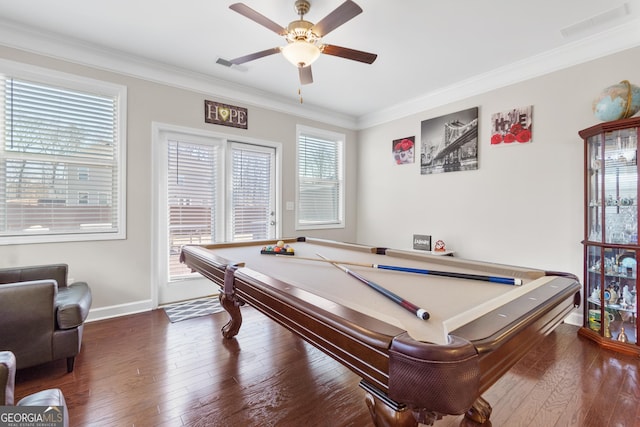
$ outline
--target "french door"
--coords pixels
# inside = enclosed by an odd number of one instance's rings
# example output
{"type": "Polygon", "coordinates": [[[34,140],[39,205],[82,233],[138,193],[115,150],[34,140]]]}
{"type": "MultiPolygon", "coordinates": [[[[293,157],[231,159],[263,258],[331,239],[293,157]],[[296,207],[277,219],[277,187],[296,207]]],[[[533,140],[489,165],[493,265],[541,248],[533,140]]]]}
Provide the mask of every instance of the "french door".
{"type": "Polygon", "coordinates": [[[155,258],[155,276],[157,305],[205,296],[217,293],[217,287],[179,262],[180,248],[186,244],[203,244],[227,241],[270,239],[276,237],[279,224],[276,208],[277,159],[277,147],[272,145],[232,141],[223,137],[177,132],[160,131],[158,135],[158,152],[155,159],[163,169],[154,175],[156,192],[157,226],[155,258]]]}

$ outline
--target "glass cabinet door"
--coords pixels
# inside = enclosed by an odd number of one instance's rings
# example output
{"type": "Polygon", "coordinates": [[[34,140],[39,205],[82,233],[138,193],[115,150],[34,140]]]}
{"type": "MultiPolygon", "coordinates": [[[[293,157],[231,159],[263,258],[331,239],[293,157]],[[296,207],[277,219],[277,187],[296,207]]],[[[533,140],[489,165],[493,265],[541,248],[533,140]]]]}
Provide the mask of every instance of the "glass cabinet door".
{"type": "Polygon", "coordinates": [[[637,128],[630,128],[607,132],[596,139],[604,137],[601,153],[602,158],[596,158],[594,163],[600,163],[600,171],[597,184],[601,185],[602,194],[596,187],[594,196],[600,201],[604,209],[604,231],[601,226],[602,239],[605,244],[638,244],[637,218],[638,208],[637,135],[637,128]]]}
{"type": "Polygon", "coordinates": [[[601,194],[603,190],[603,174],[604,176],[603,162],[602,135],[598,134],[587,139],[587,154],[588,158],[586,170],[587,176],[587,230],[588,234],[587,239],[594,242],[601,242],[603,237],[603,229],[602,225],[603,215],[603,195],[601,194]]]}
{"type": "Polygon", "coordinates": [[[589,328],[605,337],[628,343],[636,343],[636,280],[637,274],[636,261],[637,257],[636,251],[620,248],[607,248],[599,246],[587,246],[587,273],[585,279],[585,290],[587,294],[587,322],[589,328]]]}

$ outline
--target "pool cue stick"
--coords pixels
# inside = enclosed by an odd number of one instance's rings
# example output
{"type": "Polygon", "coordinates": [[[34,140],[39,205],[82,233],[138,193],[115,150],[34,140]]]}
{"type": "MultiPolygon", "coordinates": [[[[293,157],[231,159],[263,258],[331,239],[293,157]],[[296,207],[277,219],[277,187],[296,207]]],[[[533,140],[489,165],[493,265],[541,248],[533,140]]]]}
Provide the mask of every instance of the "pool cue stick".
{"type": "Polygon", "coordinates": [[[388,265],[374,264],[354,262],[325,259],[298,257],[288,257],[294,259],[336,263],[346,265],[353,265],[371,268],[386,270],[405,272],[417,274],[438,276],[454,278],[466,279],[484,281],[517,286],[521,286],[524,282],[520,279],[503,277],[480,275],[473,274],[431,270],[413,268],[388,265]]]}
{"type": "Polygon", "coordinates": [[[395,302],[418,317],[423,320],[428,320],[430,316],[428,312],[385,288],[369,280],[355,272],[333,261],[327,259],[318,253],[317,255],[325,261],[330,263],[344,272],[360,281],[381,294],[395,302]]]}

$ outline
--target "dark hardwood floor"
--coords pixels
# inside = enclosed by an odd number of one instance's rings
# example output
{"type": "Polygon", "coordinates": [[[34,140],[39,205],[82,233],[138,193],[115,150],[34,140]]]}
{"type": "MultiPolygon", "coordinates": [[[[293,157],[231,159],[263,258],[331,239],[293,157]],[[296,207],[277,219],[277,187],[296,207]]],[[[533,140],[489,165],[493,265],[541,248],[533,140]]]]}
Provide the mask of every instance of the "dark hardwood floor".
{"type": "MultiPolygon", "coordinates": [[[[238,336],[232,340],[224,340],[219,333],[228,316],[224,312],[172,324],[161,310],[90,323],[86,325],[82,349],[72,373],[67,374],[65,360],[18,371],[16,382],[16,398],[45,388],[60,387],[68,402],[71,426],[328,426],[368,426],[372,425],[356,375],[250,307],[243,307],[244,322],[238,336]]],[[[577,326],[562,325],[483,395],[493,405],[492,426],[598,426],[640,426],[640,360],[599,349],[595,344],[577,336],[577,326]]],[[[448,416],[436,423],[436,427],[459,426],[463,417],[448,416]]]]}

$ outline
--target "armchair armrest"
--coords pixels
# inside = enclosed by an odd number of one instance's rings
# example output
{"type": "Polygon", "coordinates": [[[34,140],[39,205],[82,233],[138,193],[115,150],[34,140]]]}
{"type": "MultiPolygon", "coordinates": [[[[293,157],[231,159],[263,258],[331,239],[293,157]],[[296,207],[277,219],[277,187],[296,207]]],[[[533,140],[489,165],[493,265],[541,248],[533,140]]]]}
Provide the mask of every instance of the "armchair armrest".
{"type": "Polygon", "coordinates": [[[14,404],[14,390],[15,382],[16,362],[14,354],[9,351],[0,351],[0,405],[5,406],[10,406],[14,404]]]}
{"type": "MultiPolygon", "coordinates": [[[[3,334],[10,333],[15,321],[18,324],[23,321],[33,322],[39,320],[48,321],[52,330],[54,326],[52,321],[55,305],[56,296],[58,292],[58,286],[55,280],[34,280],[0,285],[0,323],[3,329],[3,334]]],[[[21,330],[17,332],[21,335],[28,335],[28,331],[21,330]]]]}
{"type": "Polygon", "coordinates": [[[0,324],[2,328],[0,335],[0,349],[7,349],[20,356],[21,366],[31,366],[35,361],[46,360],[53,360],[52,347],[52,337],[55,330],[55,300],[57,292],[57,285],[55,280],[40,280],[29,282],[23,282],[0,285],[0,324]]]}
{"type": "Polygon", "coordinates": [[[56,316],[58,328],[63,329],[69,329],[77,327],[83,324],[87,317],[92,303],[92,294],[86,282],[76,282],[66,287],[59,288],[55,303],[57,311],[56,316]]]}

